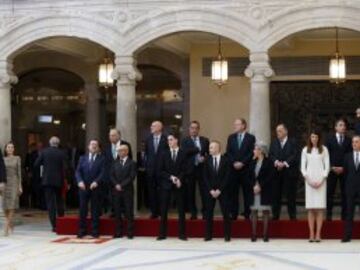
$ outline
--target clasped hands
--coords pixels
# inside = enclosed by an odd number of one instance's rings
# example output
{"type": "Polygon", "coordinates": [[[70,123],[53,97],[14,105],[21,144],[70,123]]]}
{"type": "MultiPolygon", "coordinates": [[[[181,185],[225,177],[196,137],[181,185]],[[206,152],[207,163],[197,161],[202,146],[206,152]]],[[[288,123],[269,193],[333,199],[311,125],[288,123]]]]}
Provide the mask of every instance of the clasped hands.
{"type": "Polygon", "coordinates": [[[243,163],[239,161],[235,161],[233,164],[234,169],[236,170],[240,170],[244,167],[244,163],[243,163]]]}
{"type": "Polygon", "coordinates": [[[171,176],[170,178],[173,183],[174,184],[175,184],[177,188],[180,188],[181,186],[181,182],[179,178],[175,176],[171,176]]]}
{"type": "Polygon", "coordinates": [[[274,164],[275,168],[279,171],[280,171],[284,168],[287,167],[286,162],[282,161],[276,160],[274,164]]]}
{"type": "Polygon", "coordinates": [[[220,196],[221,192],[219,189],[214,190],[213,188],[211,191],[210,189],[210,193],[212,197],[216,199],[217,198],[220,196]]]}
{"type": "MultiPolygon", "coordinates": [[[[86,188],[86,187],[83,181],[82,181],[78,183],[78,187],[82,190],[85,190],[86,188]]],[[[98,187],[98,186],[97,182],[93,181],[95,182],[92,182],[90,186],[90,190],[93,190],[98,187]]]]}

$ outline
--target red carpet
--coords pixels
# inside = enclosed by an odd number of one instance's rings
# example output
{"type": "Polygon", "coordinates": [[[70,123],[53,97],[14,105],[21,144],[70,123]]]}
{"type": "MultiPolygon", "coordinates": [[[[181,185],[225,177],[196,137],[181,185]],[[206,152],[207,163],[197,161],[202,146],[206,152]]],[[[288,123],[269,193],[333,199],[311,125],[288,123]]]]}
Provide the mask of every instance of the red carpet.
{"type": "MultiPolygon", "coordinates": [[[[270,223],[269,232],[270,238],[285,238],[308,239],[308,226],[306,220],[291,221],[287,220],[283,220],[279,221],[273,221],[270,223]]],[[[135,222],[135,236],[143,236],[156,237],[158,234],[159,224],[159,220],[152,220],[144,218],[137,218],[135,222]]],[[[57,219],[57,234],[62,235],[69,235],[76,234],[78,229],[78,216],[66,216],[57,219]]],[[[343,234],[343,221],[338,221],[326,222],[325,221],[322,233],[322,237],[325,239],[341,239],[343,234]]],[[[249,238],[251,231],[250,221],[238,220],[233,222],[232,223],[232,236],[236,238],[249,238]]],[[[204,220],[187,220],[187,233],[188,237],[204,237],[204,220]]],[[[114,232],[114,222],[112,218],[102,217],[100,224],[100,235],[112,235],[114,232]]],[[[169,219],[168,224],[168,236],[177,236],[177,219],[169,219]]],[[[218,219],[214,221],[214,237],[223,237],[222,219],[218,219]]],[[[360,238],[360,221],[356,221],[354,224],[353,238],[360,238]]],[[[261,236],[262,227],[259,223],[258,230],[261,236]]],[[[90,221],[88,218],[88,226],[90,232],[90,221]]]]}

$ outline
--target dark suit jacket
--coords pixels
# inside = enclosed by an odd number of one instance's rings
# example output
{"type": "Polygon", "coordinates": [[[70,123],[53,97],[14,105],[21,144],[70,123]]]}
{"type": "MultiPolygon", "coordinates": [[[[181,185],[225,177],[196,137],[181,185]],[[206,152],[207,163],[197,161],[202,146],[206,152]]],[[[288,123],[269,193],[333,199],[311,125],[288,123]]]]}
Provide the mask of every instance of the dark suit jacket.
{"type": "MultiPolygon", "coordinates": [[[[195,167],[195,159],[198,153],[199,154],[204,157],[208,156],[209,152],[209,139],[205,137],[199,136],[199,137],[201,148],[200,152],[197,146],[196,148],[196,146],[192,137],[188,136],[183,139],[181,143],[181,147],[187,155],[188,157],[188,167],[189,173],[192,173],[195,167]]],[[[204,164],[202,163],[201,163],[197,166],[201,166],[204,164]]]]}
{"type": "MultiPolygon", "coordinates": [[[[111,176],[110,174],[112,166],[114,162],[114,160],[112,150],[112,145],[110,144],[108,144],[105,148],[103,152],[105,156],[106,161],[104,162],[107,164],[105,164],[104,181],[110,182],[111,180],[111,176]]],[[[130,143],[126,142],[128,141],[121,140],[120,145],[127,145],[129,149],[129,158],[132,159],[132,149],[130,143]]]]}
{"type": "Polygon", "coordinates": [[[185,182],[185,178],[188,174],[187,167],[187,157],[185,152],[180,148],[177,155],[176,161],[175,163],[172,159],[170,150],[166,150],[163,152],[159,162],[158,169],[158,174],[161,180],[160,184],[161,188],[168,190],[172,188],[173,184],[170,178],[171,175],[175,176],[180,179],[180,181],[184,186],[185,182]]]}
{"type": "Polygon", "coordinates": [[[207,192],[208,195],[210,191],[211,190],[215,189],[214,190],[218,189],[223,193],[227,189],[229,181],[231,164],[228,158],[224,155],[222,155],[220,160],[220,164],[218,166],[218,170],[219,171],[215,172],[214,167],[213,160],[212,156],[209,156],[205,163],[204,170],[204,181],[207,192]]]}
{"type": "Polygon", "coordinates": [[[92,182],[96,182],[99,184],[104,181],[105,159],[105,157],[101,154],[97,154],[95,160],[92,165],[90,167],[89,154],[86,154],[82,156],[81,155],[76,172],[76,177],[77,183],[82,182],[83,182],[87,185],[91,184],[92,182]]]}
{"type": "Polygon", "coordinates": [[[330,163],[331,167],[336,166],[342,167],[343,166],[344,158],[346,154],[352,151],[352,143],[350,138],[346,136],[344,138],[343,144],[339,145],[335,134],[332,134],[332,135],[328,137],[326,144],[327,147],[329,151],[330,159],[330,163]]]}
{"type": "Polygon", "coordinates": [[[356,169],[356,168],[353,155],[353,152],[350,152],[345,155],[344,162],[344,172],[346,176],[345,185],[347,194],[352,194],[353,192],[357,192],[360,191],[360,165],[358,169],[356,169]]]}
{"type": "Polygon", "coordinates": [[[145,167],[147,175],[154,178],[157,171],[158,163],[158,161],[161,157],[163,153],[164,152],[169,149],[167,142],[167,138],[163,133],[161,136],[159,143],[157,152],[155,152],[153,135],[151,134],[152,135],[148,136],[145,142],[145,167]]]}
{"type": "Polygon", "coordinates": [[[114,188],[117,184],[120,184],[123,190],[133,189],[133,181],[135,180],[137,173],[137,167],[136,162],[135,162],[131,159],[128,157],[124,165],[121,165],[119,159],[114,162],[112,166],[111,173],[111,182],[114,188]]]}
{"type": "Polygon", "coordinates": [[[45,186],[62,187],[64,182],[65,176],[65,172],[67,168],[66,158],[66,154],[63,150],[56,147],[48,147],[41,151],[35,163],[35,167],[40,168],[38,167],[43,166],[42,185],[45,186]]]}
{"type": "Polygon", "coordinates": [[[4,161],[1,150],[0,151],[0,183],[6,183],[6,171],[4,161]]]}
{"type": "Polygon", "coordinates": [[[238,134],[236,133],[231,134],[228,138],[227,143],[227,148],[226,153],[230,163],[232,164],[237,161],[241,162],[245,165],[245,169],[249,164],[252,159],[255,142],[255,136],[247,132],[246,132],[243,139],[240,149],[239,150],[237,138],[238,134]]]}
{"type": "MultiPolygon", "coordinates": [[[[264,205],[271,205],[272,201],[272,180],[274,176],[275,169],[274,168],[273,163],[270,159],[266,158],[265,158],[262,163],[258,177],[255,177],[255,169],[257,160],[252,160],[249,167],[249,176],[252,187],[254,187],[257,181],[258,181],[261,188],[261,204],[264,205]]],[[[253,204],[254,198],[254,194],[252,191],[252,200],[251,204],[253,204]]]]}
{"type": "Polygon", "coordinates": [[[283,148],[281,148],[281,144],[279,140],[280,139],[275,139],[271,144],[269,154],[270,159],[273,163],[277,160],[285,162],[287,162],[289,166],[289,168],[284,167],[283,171],[286,172],[294,176],[299,172],[299,161],[298,148],[296,142],[293,138],[288,137],[287,141],[283,148]]]}

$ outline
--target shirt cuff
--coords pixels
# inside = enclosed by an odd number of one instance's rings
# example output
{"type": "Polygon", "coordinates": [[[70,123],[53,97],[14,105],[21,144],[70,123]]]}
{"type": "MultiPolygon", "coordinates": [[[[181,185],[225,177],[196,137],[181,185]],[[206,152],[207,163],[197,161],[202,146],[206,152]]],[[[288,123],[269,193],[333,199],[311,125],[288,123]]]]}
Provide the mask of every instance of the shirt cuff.
{"type": "Polygon", "coordinates": [[[285,161],[283,162],[288,169],[290,167],[288,163],[285,161]]]}

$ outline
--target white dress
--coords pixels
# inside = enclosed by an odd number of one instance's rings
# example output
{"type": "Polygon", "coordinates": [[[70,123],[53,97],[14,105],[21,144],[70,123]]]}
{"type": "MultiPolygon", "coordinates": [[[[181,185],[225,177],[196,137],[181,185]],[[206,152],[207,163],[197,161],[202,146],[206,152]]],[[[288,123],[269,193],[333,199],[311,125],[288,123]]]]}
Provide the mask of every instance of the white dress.
{"type": "Polygon", "coordinates": [[[307,146],[302,150],[301,161],[301,172],[305,179],[305,209],[326,209],[326,193],[327,189],[326,180],[330,170],[330,163],[328,149],[323,145],[323,150],[320,155],[318,148],[312,148],[311,153],[307,153],[307,146]],[[313,187],[308,183],[317,183],[323,183],[318,189],[313,187]]]}

